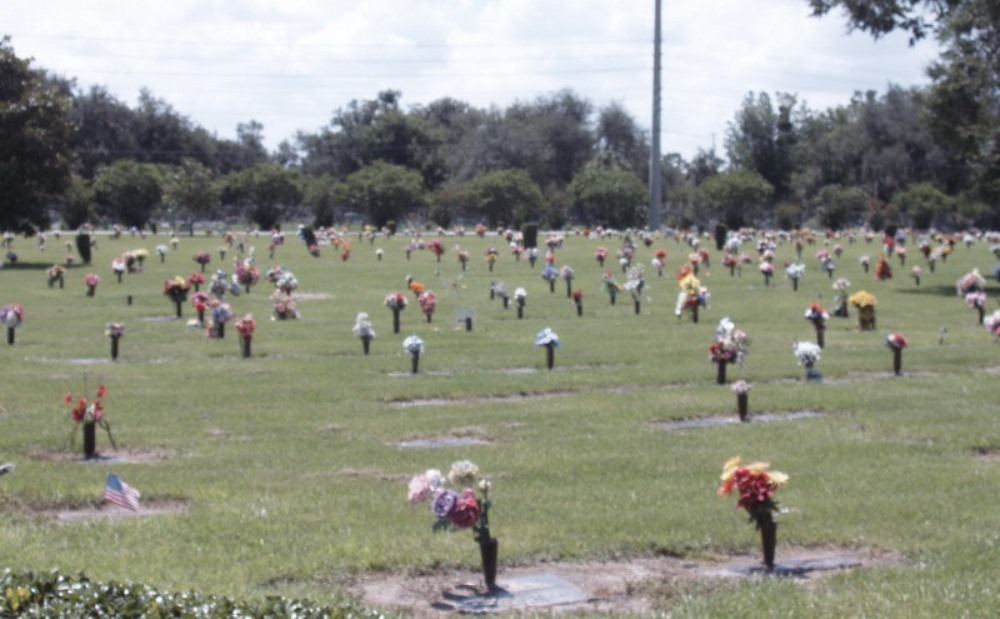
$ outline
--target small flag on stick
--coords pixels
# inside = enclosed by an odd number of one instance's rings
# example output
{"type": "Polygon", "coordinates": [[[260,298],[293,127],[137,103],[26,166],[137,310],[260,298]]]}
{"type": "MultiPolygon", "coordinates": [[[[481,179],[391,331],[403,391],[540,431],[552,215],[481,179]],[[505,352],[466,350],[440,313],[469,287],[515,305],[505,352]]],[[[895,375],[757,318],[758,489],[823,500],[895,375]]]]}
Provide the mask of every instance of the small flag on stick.
{"type": "Polygon", "coordinates": [[[116,474],[108,472],[106,479],[104,498],[105,502],[135,511],[139,510],[139,499],[141,495],[139,491],[133,488],[120,479],[116,474]]]}

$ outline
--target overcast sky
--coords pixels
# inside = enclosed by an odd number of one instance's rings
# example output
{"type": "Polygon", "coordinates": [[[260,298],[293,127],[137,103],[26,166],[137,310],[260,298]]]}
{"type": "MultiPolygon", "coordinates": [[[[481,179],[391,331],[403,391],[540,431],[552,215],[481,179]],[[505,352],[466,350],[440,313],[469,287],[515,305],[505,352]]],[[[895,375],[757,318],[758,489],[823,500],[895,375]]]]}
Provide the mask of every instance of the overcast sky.
{"type": "MultiPolygon", "coordinates": [[[[263,124],[268,149],[301,130],[314,133],[329,122],[334,111],[354,100],[372,99],[383,89],[400,90],[404,108],[448,96],[482,108],[507,105],[570,89],[599,107],[614,101],[625,106],[645,130],[651,128],[654,0],[4,0],[1,27],[20,57],[34,57],[37,66],[76,80],[79,88],[102,85],[120,100],[133,107],[143,86],[195,123],[223,138],[235,138],[237,123],[254,119],[263,124]]],[[[725,129],[748,92],[792,92],[815,110],[847,103],[854,91],[885,90],[888,83],[910,86],[927,84],[924,68],[938,53],[933,41],[910,48],[904,36],[892,36],[874,43],[866,33],[847,34],[841,15],[811,18],[807,0],[663,0],[663,80],[662,149],[689,157],[714,144],[723,155],[725,129]]]]}

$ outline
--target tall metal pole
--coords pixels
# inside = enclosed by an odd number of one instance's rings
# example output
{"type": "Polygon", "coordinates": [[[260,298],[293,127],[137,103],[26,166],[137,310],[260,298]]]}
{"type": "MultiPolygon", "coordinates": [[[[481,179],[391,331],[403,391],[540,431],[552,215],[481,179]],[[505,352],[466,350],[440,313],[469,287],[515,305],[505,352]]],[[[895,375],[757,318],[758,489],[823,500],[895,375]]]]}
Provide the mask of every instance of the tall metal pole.
{"type": "Polygon", "coordinates": [[[655,0],[654,56],[653,97],[652,134],[651,139],[651,156],[649,176],[649,207],[648,226],[651,231],[659,230],[662,224],[662,201],[660,140],[661,86],[661,0],[655,0]]]}

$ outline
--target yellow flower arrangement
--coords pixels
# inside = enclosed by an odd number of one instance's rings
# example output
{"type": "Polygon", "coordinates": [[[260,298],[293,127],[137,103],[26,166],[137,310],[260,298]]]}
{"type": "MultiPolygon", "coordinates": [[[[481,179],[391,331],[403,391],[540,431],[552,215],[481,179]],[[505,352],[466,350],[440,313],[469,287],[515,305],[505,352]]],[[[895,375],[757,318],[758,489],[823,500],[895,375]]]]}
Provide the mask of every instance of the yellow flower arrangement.
{"type": "Polygon", "coordinates": [[[876,297],[866,291],[862,290],[850,296],[848,300],[851,305],[861,308],[862,307],[874,307],[876,304],[876,297]]]}

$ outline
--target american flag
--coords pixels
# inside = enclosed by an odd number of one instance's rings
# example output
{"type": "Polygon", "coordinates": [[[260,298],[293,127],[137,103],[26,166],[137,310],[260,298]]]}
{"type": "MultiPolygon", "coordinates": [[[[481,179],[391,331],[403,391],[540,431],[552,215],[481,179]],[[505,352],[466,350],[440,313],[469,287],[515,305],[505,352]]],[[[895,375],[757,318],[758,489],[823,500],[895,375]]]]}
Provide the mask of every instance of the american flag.
{"type": "Polygon", "coordinates": [[[133,488],[120,479],[116,474],[108,472],[104,492],[104,500],[115,505],[135,511],[139,510],[139,499],[141,495],[139,491],[133,488]]]}

